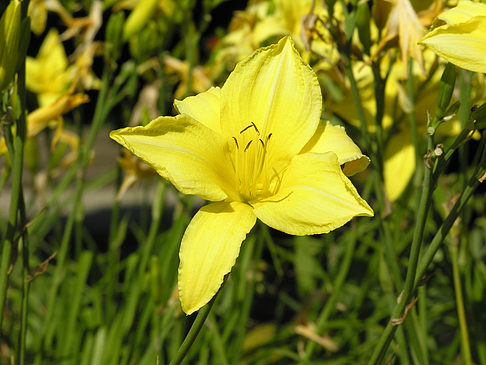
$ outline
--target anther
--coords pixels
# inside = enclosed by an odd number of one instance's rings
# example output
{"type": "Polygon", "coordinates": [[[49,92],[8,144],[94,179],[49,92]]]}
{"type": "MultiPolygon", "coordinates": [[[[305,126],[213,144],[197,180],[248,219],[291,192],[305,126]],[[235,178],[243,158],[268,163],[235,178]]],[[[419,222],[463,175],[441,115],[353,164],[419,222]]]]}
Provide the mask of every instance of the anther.
{"type": "Polygon", "coordinates": [[[246,152],[253,141],[254,140],[250,140],[246,146],[244,150],[244,152],[246,152]]]}
{"type": "Polygon", "coordinates": [[[263,148],[265,147],[265,145],[262,139],[260,137],[259,140],[260,141],[263,148]]]}
{"type": "Polygon", "coordinates": [[[241,134],[250,128],[254,128],[258,136],[259,134],[260,136],[260,133],[258,129],[254,123],[255,122],[251,122],[251,124],[246,127],[242,130],[240,131],[240,135],[241,134]]]}
{"type": "Polygon", "coordinates": [[[239,145],[237,139],[234,137],[232,137],[235,142],[237,149],[239,149],[239,145]]]}
{"type": "Polygon", "coordinates": [[[267,143],[272,135],[272,133],[270,133],[267,137],[267,143]]]}
{"type": "Polygon", "coordinates": [[[255,128],[255,132],[256,130],[258,137],[260,134],[260,133],[257,127],[254,123],[255,122],[251,122],[252,126],[255,128]]]}

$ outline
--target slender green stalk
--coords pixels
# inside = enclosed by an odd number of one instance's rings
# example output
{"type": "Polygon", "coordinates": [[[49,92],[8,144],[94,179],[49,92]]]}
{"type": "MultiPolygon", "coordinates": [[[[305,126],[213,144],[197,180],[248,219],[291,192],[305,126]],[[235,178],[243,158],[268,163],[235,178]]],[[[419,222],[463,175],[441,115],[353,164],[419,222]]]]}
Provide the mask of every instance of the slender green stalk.
{"type": "Polygon", "coordinates": [[[462,288],[460,274],[458,262],[458,242],[452,242],[449,248],[451,255],[453,274],[453,278],[455,293],[458,317],[459,321],[461,337],[462,350],[464,362],[467,365],[472,365],[469,337],[468,333],[466,317],[464,307],[464,301],[462,292],[462,288]]]}
{"type": "MultiPolygon", "coordinates": [[[[418,135],[417,126],[417,121],[415,113],[415,92],[413,74],[413,59],[409,56],[409,61],[407,85],[407,94],[410,104],[412,108],[408,114],[410,125],[410,130],[415,152],[415,167],[414,182],[415,191],[419,192],[419,187],[422,180],[423,166],[421,152],[418,135]]],[[[417,194],[416,201],[418,202],[415,204],[419,204],[419,200],[420,194],[417,194]]]]}
{"type": "Polygon", "coordinates": [[[135,280],[130,290],[130,298],[124,314],[125,319],[122,331],[124,335],[129,331],[136,313],[137,304],[142,291],[142,286],[138,284],[142,282],[148,266],[151,253],[156,240],[157,234],[158,234],[163,211],[164,203],[163,205],[165,194],[165,184],[163,180],[159,180],[154,200],[152,211],[152,219],[148,235],[144,245],[141,258],[138,266],[138,270],[137,274],[138,280],[135,280]]]}
{"type": "MultiPolygon", "coordinates": [[[[255,290],[255,274],[249,282],[245,281],[245,293],[240,292],[243,296],[244,300],[243,300],[241,312],[236,327],[239,331],[237,332],[232,353],[232,360],[229,362],[235,365],[241,362],[240,358],[244,339],[245,331],[243,329],[247,327],[248,320],[250,316],[250,312],[255,290]]],[[[259,233],[254,241],[251,248],[249,246],[250,251],[250,255],[252,258],[249,269],[255,273],[257,272],[258,263],[260,262],[264,244],[264,239],[263,234],[259,233]]],[[[259,224],[260,230],[267,230],[267,227],[262,228],[263,224],[259,224]]],[[[247,270],[243,270],[243,275],[246,275],[247,270]]],[[[245,264],[241,266],[244,268],[245,264]]]]}
{"type": "MultiPolygon", "coordinates": [[[[475,190],[480,183],[480,179],[486,171],[486,149],[485,151],[486,142],[483,137],[481,141],[481,147],[477,152],[482,156],[475,173],[457,201],[446,219],[434,237],[431,243],[419,262],[415,264],[416,266],[416,274],[409,276],[407,271],[408,284],[410,288],[410,282],[413,277],[413,283],[407,297],[405,291],[401,294],[401,299],[397,304],[394,310],[392,318],[401,318],[406,305],[410,299],[410,293],[417,288],[429,264],[431,263],[434,256],[447,235],[456,219],[475,190]]],[[[387,349],[397,327],[390,321],[387,325],[373,354],[368,364],[382,363],[387,349]]],[[[425,168],[426,173],[424,178],[427,178],[431,173],[430,168],[425,168]]],[[[412,244],[412,251],[414,248],[415,240],[417,236],[414,235],[414,241],[412,244]]],[[[421,212],[423,208],[419,210],[419,219],[422,215],[421,212]]],[[[417,226],[422,220],[417,219],[417,226]]],[[[424,203],[423,198],[421,200],[421,207],[424,203]]],[[[426,183],[424,184],[423,197],[426,183]]]]}
{"type": "Polygon", "coordinates": [[[177,365],[181,363],[189,351],[191,347],[199,333],[204,323],[210,312],[216,298],[217,293],[210,302],[201,309],[199,311],[196,318],[178,351],[175,356],[168,365],[177,365]]]}
{"type": "Polygon", "coordinates": [[[480,160],[478,164],[475,172],[472,176],[469,182],[464,189],[448,215],[435,235],[427,249],[421,258],[419,262],[415,279],[414,287],[417,287],[424,276],[427,269],[451,228],[467,202],[474,192],[475,190],[481,183],[480,179],[486,172],[486,141],[484,137],[481,140],[481,144],[477,152],[477,156],[480,156],[480,160]]]}
{"type": "MultiPolygon", "coordinates": [[[[118,283],[117,271],[116,266],[119,261],[120,253],[118,240],[117,240],[119,229],[120,204],[119,199],[115,199],[112,209],[108,245],[108,256],[107,277],[109,278],[108,282],[111,284],[107,286],[106,305],[107,306],[106,315],[112,316],[115,312],[116,305],[115,300],[115,285],[112,283],[118,283]]],[[[122,180],[122,174],[121,169],[118,165],[116,172],[116,182],[115,197],[119,193],[122,180]]]]}
{"type": "MultiPolygon", "coordinates": [[[[186,35],[185,40],[186,48],[185,46],[186,54],[185,55],[188,66],[187,69],[186,83],[185,97],[191,95],[192,91],[193,71],[195,63],[196,53],[196,48],[198,39],[198,35],[196,34],[192,20],[190,16],[185,20],[186,28],[186,35]]],[[[190,12],[186,11],[185,14],[190,14],[190,12]]]]}
{"type": "MultiPolygon", "coordinates": [[[[325,329],[325,326],[331,314],[335,309],[335,305],[340,294],[344,282],[349,271],[356,245],[356,231],[348,240],[338,274],[334,283],[333,290],[331,295],[326,303],[317,320],[316,331],[317,335],[321,335],[325,329]]],[[[307,362],[311,359],[316,343],[310,340],[305,347],[304,362],[307,362]]]]}
{"type": "MultiPolygon", "coordinates": [[[[380,221],[380,235],[383,239],[385,247],[385,253],[387,257],[387,265],[392,275],[395,286],[401,287],[402,281],[398,260],[394,246],[392,242],[392,236],[388,221],[383,217],[380,221]]],[[[359,120],[362,134],[364,136],[367,150],[371,151],[372,142],[367,128],[367,123],[358,88],[351,65],[350,59],[346,56],[343,56],[346,63],[346,75],[350,82],[351,89],[359,120]]],[[[377,198],[378,205],[382,213],[386,212],[387,206],[383,190],[383,159],[381,153],[383,146],[378,146],[372,156],[371,161],[374,166],[375,177],[374,178],[374,188],[377,198]]],[[[377,146],[384,142],[381,135],[381,120],[383,115],[384,101],[384,84],[385,80],[382,79],[379,70],[374,69],[375,82],[383,85],[375,90],[377,99],[377,112],[377,118],[376,122],[377,126],[377,130],[380,130],[380,137],[377,141],[377,146]]]]}
{"type": "MultiPolygon", "coordinates": [[[[18,97],[22,110],[18,119],[15,139],[15,143],[6,141],[9,148],[9,154],[14,157],[12,161],[12,186],[8,219],[7,224],[7,230],[3,240],[1,261],[0,266],[0,315],[0,334],[2,330],[3,314],[7,294],[9,269],[12,251],[18,226],[18,216],[19,204],[22,198],[22,179],[24,155],[24,146],[26,138],[26,116],[27,112],[25,108],[26,91],[25,86],[25,60],[24,58],[18,72],[18,97]],[[14,146],[13,154],[11,150],[14,146]]],[[[27,0],[22,3],[21,14],[21,22],[26,18],[29,1],[27,0]]],[[[8,133],[4,133],[7,140],[9,134],[11,135],[10,127],[6,126],[3,130],[8,129],[8,133]]]]}
{"type": "MultiPolygon", "coordinates": [[[[461,129],[465,129],[466,124],[468,120],[471,109],[471,105],[470,98],[472,87],[472,72],[465,70],[461,70],[459,73],[460,106],[458,112],[459,120],[461,124],[461,129]]],[[[469,160],[468,151],[463,147],[465,146],[460,146],[458,150],[459,156],[459,164],[460,172],[459,177],[462,181],[462,185],[466,185],[466,171],[467,163],[469,160]]]]}
{"type": "MultiPolygon", "coordinates": [[[[22,282],[21,286],[22,290],[21,318],[19,339],[18,354],[19,364],[24,365],[25,363],[26,342],[29,298],[30,282],[26,279],[30,273],[29,258],[29,250],[28,233],[26,229],[23,229],[22,236],[22,282]]],[[[21,192],[20,209],[20,219],[22,223],[22,228],[27,223],[25,205],[23,197],[23,192],[21,192]]]]}
{"type": "Polygon", "coordinates": [[[58,254],[56,258],[57,262],[54,273],[52,285],[49,293],[46,318],[46,334],[44,338],[44,345],[48,347],[51,342],[54,335],[55,327],[55,323],[53,320],[58,289],[62,281],[63,272],[73,228],[78,211],[81,207],[81,200],[84,188],[84,178],[90,155],[96,136],[108,113],[110,104],[107,101],[107,96],[111,74],[109,66],[105,66],[102,79],[102,84],[98,98],[93,119],[93,123],[88,137],[85,146],[81,149],[76,166],[78,173],[74,198],[74,204],[65,227],[58,254]]]}
{"type": "MultiPolygon", "coordinates": [[[[397,326],[393,324],[392,320],[404,319],[404,310],[412,297],[420,249],[422,244],[424,230],[428,212],[430,205],[430,199],[432,191],[432,172],[430,168],[425,168],[424,181],[421,197],[417,214],[417,218],[410,252],[410,256],[404,288],[393,311],[391,319],[385,329],[368,363],[371,364],[381,363],[384,359],[387,350],[396,330],[397,326]]],[[[429,135],[429,149],[432,149],[432,137],[429,135]]]]}
{"type": "Polygon", "coordinates": [[[371,142],[370,137],[368,131],[368,127],[364,111],[359,94],[359,90],[356,82],[349,57],[343,54],[343,56],[345,63],[345,69],[346,75],[350,83],[353,98],[360,123],[360,130],[365,142],[365,148],[367,151],[371,151],[371,142]]]}

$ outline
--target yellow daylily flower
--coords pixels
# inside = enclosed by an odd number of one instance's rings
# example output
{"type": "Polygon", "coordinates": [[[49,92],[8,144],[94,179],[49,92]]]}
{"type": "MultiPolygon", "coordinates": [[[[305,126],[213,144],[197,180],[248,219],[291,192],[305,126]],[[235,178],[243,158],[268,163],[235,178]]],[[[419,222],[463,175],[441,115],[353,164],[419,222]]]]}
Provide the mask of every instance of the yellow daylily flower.
{"type": "Polygon", "coordinates": [[[132,185],[139,180],[149,179],[155,176],[156,172],[151,167],[135,156],[131,154],[126,150],[123,150],[123,156],[118,159],[118,163],[124,172],[124,177],[122,183],[118,192],[115,198],[116,201],[120,201],[121,199],[132,185]]]}
{"type": "MultiPolygon", "coordinates": [[[[415,171],[415,152],[408,120],[404,121],[395,127],[395,133],[390,139],[384,152],[384,185],[386,194],[390,201],[396,201],[404,191],[415,171]]],[[[385,104],[382,127],[389,130],[404,113],[409,112],[411,107],[404,86],[404,81],[407,77],[403,63],[399,60],[393,64],[385,86],[385,104]]],[[[374,91],[374,79],[371,66],[355,61],[354,70],[368,127],[369,131],[375,131],[376,101],[374,91]]],[[[417,122],[418,134],[424,134],[427,127],[427,113],[433,113],[437,104],[437,95],[441,73],[439,68],[421,89],[420,94],[416,96],[414,108],[417,122]]],[[[349,108],[353,103],[350,87],[346,87],[344,98],[338,103],[329,103],[329,110],[354,125],[359,126],[359,119],[355,108],[349,108]]],[[[458,120],[448,122],[448,126],[439,127],[438,133],[445,134],[457,134],[460,130],[458,120]]],[[[415,86],[423,83],[426,78],[418,67],[414,67],[413,77],[415,86]]],[[[428,51],[424,53],[425,66],[427,71],[431,69],[436,57],[432,52],[428,51]]],[[[385,72],[389,62],[382,62],[382,66],[385,72]]]]}
{"type": "MultiPolygon", "coordinates": [[[[183,61],[167,55],[164,59],[164,63],[168,74],[174,73],[178,75],[180,82],[175,92],[175,98],[180,98],[186,96],[189,70],[189,65],[187,61],[183,61]]],[[[199,93],[208,90],[212,86],[212,82],[209,76],[210,70],[207,66],[197,65],[192,68],[191,83],[190,90],[196,93],[199,93]]]]}
{"type": "Polygon", "coordinates": [[[31,91],[37,94],[40,107],[49,105],[54,102],[66,92],[69,87],[70,81],[70,70],[64,48],[59,38],[57,30],[51,29],[44,40],[36,58],[26,57],[26,87],[31,91]]]}
{"type": "Polygon", "coordinates": [[[397,37],[399,41],[399,47],[401,51],[402,61],[406,71],[408,68],[408,61],[409,57],[415,58],[423,72],[425,72],[422,52],[417,44],[418,40],[424,35],[424,28],[418,16],[409,0],[394,0],[390,2],[394,5],[389,13],[386,28],[386,35],[381,41],[376,52],[378,52],[397,37]]]}
{"type": "MultiPolygon", "coordinates": [[[[56,127],[56,132],[51,145],[54,146],[58,141],[63,139],[62,120],[62,116],[78,106],[82,104],[86,103],[90,100],[87,95],[80,93],[74,94],[74,90],[70,90],[50,105],[41,107],[29,113],[27,117],[27,138],[33,138],[50,125],[56,127]]],[[[0,155],[3,155],[7,151],[3,136],[0,140],[0,155]]]]}
{"type": "Polygon", "coordinates": [[[88,102],[89,100],[87,95],[80,93],[74,94],[72,90],[63,95],[51,104],[39,108],[28,114],[27,119],[27,137],[31,138],[35,136],[48,126],[51,121],[57,120],[70,111],[80,105],[88,102]]]}
{"type": "Polygon", "coordinates": [[[461,67],[476,72],[486,73],[486,4],[480,3],[474,3],[470,1],[460,1],[457,6],[441,14],[438,18],[444,21],[446,24],[438,27],[427,34],[420,42],[420,44],[426,45],[433,51],[448,61],[461,67]]]}
{"type": "Polygon", "coordinates": [[[316,74],[301,59],[290,38],[286,37],[277,44],[258,50],[238,64],[222,88],[213,87],[207,91],[174,103],[180,114],[174,117],[159,117],[144,127],[130,127],[110,132],[112,138],[148,163],[163,177],[168,180],[182,193],[195,195],[212,202],[200,209],[187,227],[181,243],[178,286],[182,308],[186,314],[191,314],[207,303],[216,293],[238,257],[241,244],[258,219],[269,226],[289,234],[302,235],[326,233],[343,225],[356,216],[373,216],[373,210],[360,196],[341,168],[342,164],[352,172],[362,171],[369,162],[341,127],[320,124],[322,97],[316,74]]]}
{"type": "MultiPolygon", "coordinates": [[[[236,12],[229,28],[229,32],[222,40],[222,49],[219,55],[221,58],[240,60],[248,55],[261,45],[265,41],[273,37],[280,37],[290,35],[300,50],[311,50],[316,54],[330,62],[338,62],[339,54],[337,48],[333,43],[331,35],[322,22],[329,22],[329,16],[326,8],[318,2],[313,5],[313,0],[275,0],[274,2],[266,1],[251,3],[245,11],[236,12]],[[308,20],[312,26],[312,30],[306,28],[308,20]],[[312,11],[311,19],[306,20],[306,16],[312,11]]],[[[334,10],[334,16],[339,22],[344,19],[341,6],[338,2],[334,10]]]]}

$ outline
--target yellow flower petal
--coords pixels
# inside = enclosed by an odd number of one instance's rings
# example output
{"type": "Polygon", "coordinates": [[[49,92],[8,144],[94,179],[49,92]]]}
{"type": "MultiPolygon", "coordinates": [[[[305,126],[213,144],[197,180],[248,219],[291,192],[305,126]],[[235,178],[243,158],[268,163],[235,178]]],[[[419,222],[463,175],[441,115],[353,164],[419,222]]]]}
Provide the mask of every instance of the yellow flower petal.
{"type": "Polygon", "coordinates": [[[329,122],[325,123],[320,123],[314,135],[308,143],[304,147],[301,153],[305,153],[309,152],[316,153],[334,152],[338,158],[339,164],[345,164],[343,171],[346,175],[350,176],[362,171],[369,165],[369,158],[363,154],[359,148],[346,133],[345,128],[341,126],[333,125],[329,122]]]}
{"type": "Polygon", "coordinates": [[[183,114],[175,117],[160,117],[154,120],[145,127],[132,127],[120,129],[110,133],[110,137],[152,166],[161,176],[168,180],[180,191],[185,194],[197,195],[204,199],[214,201],[224,200],[227,196],[227,191],[231,191],[235,188],[227,182],[232,180],[224,174],[228,171],[224,150],[225,143],[220,135],[198,122],[183,114]]]}
{"type": "Polygon", "coordinates": [[[36,58],[26,57],[26,87],[33,92],[38,94],[39,98],[39,103],[41,107],[51,104],[67,90],[70,80],[70,72],[66,55],[62,43],[56,30],[51,29],[44,40],[36,58]]]}
{"type": "Polygon", "coordinates": [[[317,77],[310,67],[304,63],[296,50],[290,38],[286,37],[274,45],[260,49],[238,64],[230,75],[221,90],[221,109],[223,134],[229,138],[239,135],[242,130],[254,123],[264,138],[271,134],[271,139],[267,154],[277,158],[288,158],[298,153],[312,136],[318,125],[322,107],[322,97],[317,77]]]}
{"type": "Polygon", "coordinates": [[[278,230],[295,235],[305,235],[326,233],[343,225],[355,216],[373,216],[373,211],[369,206],[360,196],[350,181],[342,172],[337,157],[333,152],[322,154],[308,153],[295,156],[283,176],[279,193],[265,201],[261,201],[253,204],[256,216],[266,224],[278,230]]]}
{"type": "Polygon", "coordinates": [[[448,61],[461,67],[476,72],[486,72],[486,16],[477,16],[464,23],[441,26],[426,35],[419,43],[424,44],[440,56],[444,58],[448,61]]]}
{"type": "Polygon", "coordinates": [[[197,95],[188,97],[183,100],[175,100],[174,104],[177,110],[181,114],[186,114],[216,132],[221,134],[220,115],[220,99],[221,89],[218,87],[213,87],[208,90],[197,95]]]}
{"type": "Polygon", "coordinates": [[[179,295],[183,311],[188,315],[196,311],[209,302],[219,289],[225,276],[234,265],[239,254],[241,244],[257,220],[251,208],[248,204],[234,202],[230,203],[220,202],[210,204],[200,209],[198,213],[194,216],[186,230],[181,244],[180,253],[179,280],[178,278],[179,295]]]}
{"type": "Polygon", "coordinates": [[[27,135],[30,139],[35,136],[48,126],[48,123],[59,118],[73,109],[82,104],[89,102],[89,98],[87,95],[79,93],[74,95],[71,91],[58,98],[52,103],[37,109],[27,115],[27,135]]]}
{"type": "Polygon", "coordinates": [[[399,198],[405,189],[414,173],[415,169],[415,151],[409,134],[401,133],[393,137],[392,137],[385,152],[384,173],[384,178],[385,190],[390,201],[394,201],[399,198]]]}
{"type": "Polygon", "coordinates": [[[438,18],[449,24],[453,24],[462,23],[467,21],[476,16],[486,16],[486,5],[482,3],[474,3],[470,1],[460,1],[457,6],[454,7],[449,10],[444,12],[438,16],[438,18]]]}

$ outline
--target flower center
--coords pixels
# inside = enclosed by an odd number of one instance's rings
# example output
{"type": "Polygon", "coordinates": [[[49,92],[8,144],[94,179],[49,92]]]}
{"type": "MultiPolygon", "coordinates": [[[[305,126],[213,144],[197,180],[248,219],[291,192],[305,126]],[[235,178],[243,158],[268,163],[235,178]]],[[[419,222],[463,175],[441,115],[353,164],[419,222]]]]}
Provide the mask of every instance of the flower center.
{"type": "Polygon", "coordinates": [[[279,174],[269,166],[268,159],[268,149],[272,134],[262,135],[257,127],[252,121],[248,126],[241,130],[238,136],[233,136],[228,142],[231,163],[237,180],[239,194],[242,200],[248,202],[258,199],[265,198],[274,194],[278,187],[280,179],[279,174]]]}

